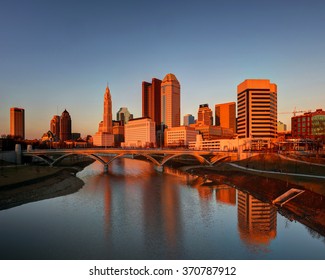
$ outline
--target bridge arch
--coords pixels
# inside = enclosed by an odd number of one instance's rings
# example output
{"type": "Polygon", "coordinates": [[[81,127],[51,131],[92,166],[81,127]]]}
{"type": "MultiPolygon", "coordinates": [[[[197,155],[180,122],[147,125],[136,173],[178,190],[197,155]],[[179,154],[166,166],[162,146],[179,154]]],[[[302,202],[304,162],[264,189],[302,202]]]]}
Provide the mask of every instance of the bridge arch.
{"type": "Polygon", "coordinates": [[[53,162],[53,160],[48,157],[47,157],[43,155],[29,154],[31,155],[27,154],[29,155],[24,155],[27,156],[32,157],[33,159],[33,157],[38,159],[41,160],[41,161],[47,163],[50,167],[53,162]]]}
{"type": "Polygon", "coordinates": [[[50,166],[54,166],[55,165],[59,162],[63,160],[63,159],[73,155],[83,155],[91,158],[95,160],[100,162],[101,163],[105,166],[107,163],[100,157],[94,154],[82,153],[72,153],[74,152],[66,154],[65,154],[54,160],[50,165],[50,166]]]}
{"type": "Polygon", "coordinates": [[[187,155],[188,156],[194,157],[201,163],[208,163],[206,164],[211,165],[211,163],[206,159],[202,156],[201,155],[193,154],[189,154],[185,153],[183,154],[175,154],[167,155],[167,156],[163,158],[161,165],[163,165],[170,160],[176,157],[181,156],[187,155]]]}
{"type": "Polygon", "coordinates": [[[120,154],[119,154],[115,156],[106,163],[109,164],[114,160],[118,158],[122,157],[126,155],[140,155],[145,157],[149,160],[154,164],[158,166],[162,165],[155,159],[151,156],[145,153],[129,153],[125,152],[120,154]]]}

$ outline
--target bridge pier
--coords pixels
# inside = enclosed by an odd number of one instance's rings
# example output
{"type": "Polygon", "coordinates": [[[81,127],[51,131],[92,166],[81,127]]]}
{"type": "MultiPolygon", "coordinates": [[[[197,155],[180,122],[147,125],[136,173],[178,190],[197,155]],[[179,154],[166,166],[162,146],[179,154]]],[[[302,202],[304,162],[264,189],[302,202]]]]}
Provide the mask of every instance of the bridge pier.
{"type": "Polygon", "coordinates": [[[21,165],[22,163],[22,155],[21,144],[16,144],[15,147],[16,159],[16,163],[17,165],[21,165]]]}
{"type": "Polygon", "coordinates": [[[104,173],[108,173],[108,164],[104,164],[104,173]]]}
{"type": "Polygon", "coordinates": [[[161,172],[165,171],[164,170],[164,166],[162,165],[158,165],[160,166],[155,165],[154,167],[156,171],[161,172]]]}

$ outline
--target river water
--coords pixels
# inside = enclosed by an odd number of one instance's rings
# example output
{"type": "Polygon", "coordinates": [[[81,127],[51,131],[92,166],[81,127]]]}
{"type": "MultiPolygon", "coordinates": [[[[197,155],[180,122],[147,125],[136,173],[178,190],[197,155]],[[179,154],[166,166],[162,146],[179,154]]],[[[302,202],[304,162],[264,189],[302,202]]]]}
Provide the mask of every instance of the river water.
{"type": "Polygon", "coordinates": [[[279,214],[273,206],[262,202],[249,195],[225,185],[213,186],[199,186],[202,182],[196,178],[168,170],[164,173],[156,172],[150,163],[127,158],[114,161],[107,175],[102,173],[102,164],[95,162],[76,175],[85,182],[84,188],[73,194],[31,203],[5,210],[0,211],[0,259],[7,259],[325,259],[325,238],[297,222],[288,219],[279,214]]]}

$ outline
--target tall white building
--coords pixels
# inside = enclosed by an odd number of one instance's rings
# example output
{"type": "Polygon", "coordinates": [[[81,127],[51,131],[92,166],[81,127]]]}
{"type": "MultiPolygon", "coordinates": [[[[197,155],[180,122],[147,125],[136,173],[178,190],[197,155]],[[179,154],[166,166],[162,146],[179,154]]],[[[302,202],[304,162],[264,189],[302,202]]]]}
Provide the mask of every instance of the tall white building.
{"type": "Polygon", "coordinates": [[[161,84],[161,122],[169,128],[176,127],[180,126],[180,84],[175,75],[170,73],[166,75],[161,84]]]}
{"type": "Polygon", "coordinates": [[[124,129],[125,137],[125,141],[123,145],[121,146],[130,147],[155,147],[156,145],[156,132],[155,123],[151,118],[147,118],[145,117],[143,118],[138,118],[129,120],[129,122],[125,125],[124,129]]]}

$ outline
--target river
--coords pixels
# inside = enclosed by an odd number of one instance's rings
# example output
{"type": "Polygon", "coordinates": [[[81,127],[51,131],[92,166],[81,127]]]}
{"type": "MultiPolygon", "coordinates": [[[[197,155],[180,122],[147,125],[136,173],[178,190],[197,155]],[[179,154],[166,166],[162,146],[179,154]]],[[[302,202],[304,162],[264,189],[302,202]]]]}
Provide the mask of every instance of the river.
{"type": "Polygon", "coordinates": [[[68,195],[26,204],[13,208],[0,211],[0,259],[227,259],[325,259],[325,238],[301,224],[290,220],[278,213],[273,206],[262,202],[249,195],[226,185],[212,186],[200,186],[201,181],[194,177],[166,169],[165,173],[156,172],[151,163],[127,158],[113,161],[108,174],[102,174],[102,164],[95,162],[76,175],[86,183],[78,192],[68,195]]]}

